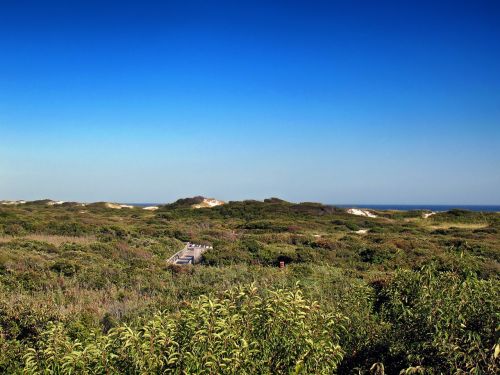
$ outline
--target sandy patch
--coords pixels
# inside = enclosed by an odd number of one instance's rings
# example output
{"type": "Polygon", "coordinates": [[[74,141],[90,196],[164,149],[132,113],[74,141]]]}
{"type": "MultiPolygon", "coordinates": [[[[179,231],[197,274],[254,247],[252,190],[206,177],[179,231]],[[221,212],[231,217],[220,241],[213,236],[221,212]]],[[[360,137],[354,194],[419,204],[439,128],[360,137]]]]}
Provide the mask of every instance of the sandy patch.
{"type": "Polygon", "coordinates": [[[368,229],[360,229],[354,232],[357,234],[365,234],[370,230],[368,229]]]}
{"type": "Polygon", "coordinates": [[[430,229],[449,229],[455,227],[453,228],[468,229],[479,229],[484,228],[489,226],[489,224],[473,223],[453,223],[449,222],[451,223],[443,223],[429,226],[430,229]]]}
{"type": "Polygon", "coordinates": [[[46,203],[48,206],[61,205],[66,202],[64,201],[50,201],[46,203]]]}
{"type": "Polygon", "coordinates": [[[4,201],[0,201],[0,204],[5,205],[13,205],[24,204],[27,202],[23,200],[16,201],[12,201],[2,200],[4,201]]]}
{"type": "Polygon", "coordinates": [[[226,202],[211,198],[205,198],[201,203],[193,205],[192,208],[198,209],[199,208],[210,208],[218,206],[225,204],[225,203],[226,202]]]}
{"type": "Polygon", "coordinates": [[[106,204],[105,202],[105,207],[115,209],[119,209],[126,208],[130,209],[134,208],[134,206],[122,204],[113,203],[107,202],[106,204]]]}
{"type": "Polygon", "coordinates": [[[377,216],[371,212],[367,210],[354,208],[351,208],[346,211],[346,212],[353,215],[360,216],[368,217],[372,218],[376,218],[377,216]]]}

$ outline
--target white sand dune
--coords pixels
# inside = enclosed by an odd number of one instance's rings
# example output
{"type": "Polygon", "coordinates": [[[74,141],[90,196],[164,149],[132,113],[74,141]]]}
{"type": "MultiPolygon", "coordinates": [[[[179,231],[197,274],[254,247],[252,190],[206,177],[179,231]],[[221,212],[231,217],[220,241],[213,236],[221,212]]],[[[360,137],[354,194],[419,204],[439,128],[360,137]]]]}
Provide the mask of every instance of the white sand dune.
{"type": "Polygon", "coordinates": [[[107,208],[118,209],[127,208],[131,209],[135,207],[130,205],[121,204],[106,202],[105,205],[107,208]]]}
{"type": "Polygon", "coordinates": [[[16,201],[12,201],[2,200],[1,202],[0,200],[0,204],[5,205],[13,205],[24,204],[27,202],[23,200],[16,201]]]}
{"type": "Polygon", "coordinates": [[[426,219],[435,214],[437,213],[435,212],[432,212],[428,213],[423,213],[422,217],[425,219],[426,219]]]}
{"type": "Polygon", "coordinates": [[[212,198],[204,198],[204,199],[201,203],[193,205],[192,208],[198,209],[199,208],[211,208],[217,206],[219,206],[225,204],[225,202],[212,198]]]}
{"type": "Polygon", "coordinates": [[[359,209],[355,208],[351,208],[346,211],[346,212],[353,215],[368,217],[372,218],[376,218],[377,216],[371,212],[367,210],[359,209]]]}
{"type": "Polygon", "coordinates": [[[144,207],[143,210],[153,211],[158,209],[160,207],[156,206],[147,206],[149,207],[144,207]]]}
{"type": "Polygon", "coordinates": [[[47,202],[47,204],[48,206],[61,205],[66,202],[64,201],[51,201],[47,202]]]}
{"type": "Polygon", "coordinates": [[[354,232],[357,234],[365,234],[370,230],[368,229],[360,229],[354,232]]]}

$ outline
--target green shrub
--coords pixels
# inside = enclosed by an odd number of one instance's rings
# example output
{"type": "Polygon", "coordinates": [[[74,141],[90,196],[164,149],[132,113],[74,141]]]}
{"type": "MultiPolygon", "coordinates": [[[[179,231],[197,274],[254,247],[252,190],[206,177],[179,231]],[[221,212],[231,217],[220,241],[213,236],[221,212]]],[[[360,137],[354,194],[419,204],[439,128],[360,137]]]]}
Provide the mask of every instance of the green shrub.
{"type": "Polygon", "coordinates": [[[58,260],[49,268],[53,271],[68,277],[75,275],[76,273],[79,269],[79,265],[73,262],[68,261],[64,260],[58,260]]]}
{"type": "Polygon", "coordinates": [[[382,264],[388,260],[392,259],[396,253],[391,249],[370,248],[359,251],[359,254],[362,261],[365,262],[375,264],[382,264]]]}
{"type": "Polygon", "coordinates": [[[401,367],[419,366],[430,369],[437,373],[471,373],[480,374],[485,373],[494,374],[500,371],[497,358],[500,347],[498,325],[500,314],[500,288],[497,280],[480,280],[473,276],[462,277],[457,274],[449,272],[437,272],[430,267],[421,272],[407,271],[400,271],[382,294],[385,301],[382,306],[382,317],[392,324],[390,344],[393,365],[398,362],[394,358],[399,358],[401,367]]]}
{"type": "Polygon", "coordinates": [[[359,225],[358,225],[355,223],[351,222],[347,222],[345,225],[348,229],[354,231],[358,231],[360,229],[359,225]]]}
{"type": "Polygon", "coordinates": [[[342,360],[343,352],[339,344],[339,336],[346,320],[343,316],[324,312],[317,303],[306,300],[298,289],[291,290],[261,291],[252,286],[237,288],[227,291],[220,297],[203,296],[176,315],[157,314],[141,328],[136,329],[126,326],[111,328],[108,334],[95,333],[82,340],[71,340],[61,324],[52,325],[43,335],[38,347],[27,349],[25,356],[25,372],[31,374],[51,373],[56,374],[87,373],[98,374],[145,373],[248,374],[331,374],[342,360]]]}

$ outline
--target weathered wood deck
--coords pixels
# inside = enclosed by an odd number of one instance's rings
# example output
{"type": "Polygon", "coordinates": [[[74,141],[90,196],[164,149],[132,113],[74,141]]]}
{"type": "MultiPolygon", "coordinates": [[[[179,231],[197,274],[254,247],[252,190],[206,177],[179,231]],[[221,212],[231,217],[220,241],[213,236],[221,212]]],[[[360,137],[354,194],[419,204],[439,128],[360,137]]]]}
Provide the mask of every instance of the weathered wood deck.
{"type": "Polygon", "coordinates": [[[199,263],[201,259],[204,252],[212,248],[212,246],[192,244],[188,242],[185,247],[176,253],[171,257],[167,261],[167,263],[172,264],[182,265],[193,264],[199,263]]]}

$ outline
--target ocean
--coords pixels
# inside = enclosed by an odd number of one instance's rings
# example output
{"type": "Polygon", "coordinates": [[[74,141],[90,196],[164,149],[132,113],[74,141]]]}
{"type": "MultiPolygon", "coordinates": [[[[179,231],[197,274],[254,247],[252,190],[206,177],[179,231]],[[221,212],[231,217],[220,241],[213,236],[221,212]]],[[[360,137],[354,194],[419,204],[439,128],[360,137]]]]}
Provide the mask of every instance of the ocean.
{"type": "Polygon", "coordinates": [[[500,205],[435,205],[431,204],[411,205],[385,204],[333,204],[333,206],[345,208],[362,208],[378,210],[399,210],[403,211],[414,210],[446,211],[453,209],[461,209],[473,211],[490,212],[500,212],[500,205]]]}

